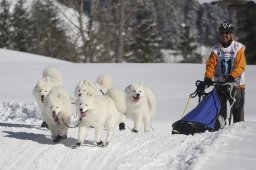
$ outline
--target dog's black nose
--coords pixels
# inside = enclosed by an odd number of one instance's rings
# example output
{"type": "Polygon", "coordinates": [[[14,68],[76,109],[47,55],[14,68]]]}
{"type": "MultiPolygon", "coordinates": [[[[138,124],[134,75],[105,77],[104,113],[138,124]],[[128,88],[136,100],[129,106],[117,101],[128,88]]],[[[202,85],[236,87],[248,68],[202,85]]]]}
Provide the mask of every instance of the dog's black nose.
{"type": "Polygon", "coordinates": [[[55,115],[56,113],[56,111],[52,111],[52,114],[55,115]]]}
{"type": "Polygon", "coordinates": [[[140,93],[138,93],[137,92],[136,97],[140,97],[140,93]]]}
{"type": "Polygon", "coordinates": [[[80,112],[84,111],[82,110],[84,109],[80,108],[80,112]]]}
{"type": "Polygon", "coordinates": [[[41,95],[42,100],[44,97],[44,95],[41,95]]]}

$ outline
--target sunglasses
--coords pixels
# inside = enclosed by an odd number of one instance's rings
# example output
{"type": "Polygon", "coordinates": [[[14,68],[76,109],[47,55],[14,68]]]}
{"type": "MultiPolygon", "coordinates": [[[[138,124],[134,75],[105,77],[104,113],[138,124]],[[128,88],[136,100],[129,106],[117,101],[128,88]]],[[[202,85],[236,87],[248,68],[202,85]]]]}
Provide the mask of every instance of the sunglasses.
{"type": "Polygon", "coordinates": [[[226,35],[230,35],[232,33],[228,32],[222,32],[219,34],[224,35],[225,34],[226,35]]]}

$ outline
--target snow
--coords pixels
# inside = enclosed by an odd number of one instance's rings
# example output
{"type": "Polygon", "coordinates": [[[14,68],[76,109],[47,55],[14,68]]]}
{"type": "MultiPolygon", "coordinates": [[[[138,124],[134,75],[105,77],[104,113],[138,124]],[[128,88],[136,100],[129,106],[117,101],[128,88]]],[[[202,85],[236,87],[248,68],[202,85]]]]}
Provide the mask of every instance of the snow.
{"type": "MultiPolygon", "coordinates": [[[[149,170],[153,169],[190,170],[227,170],[234,170],[239,169],[250,170],[255,169],[256,155],[256,116],[254,106],[256,102],[255,86],[256,82],[255,76],[256,66],[247,65],[246,77],[247,82],[246,87],[245,122],[237,123],[227,127],[217,132],[207,132],[190,136],[171,134],[172,123],[179,119],[183,111],[189,94],[195,90],[194,82],[198,79],[203,79],[205,64],[109,64],[76,64],[35,55],[0,49],[0,75],[1,79],[0,92],[0,148],[1,152],[0,161],[0,169],[19,170],[77,169],[105,169],[142,169],[149,170]],[[153,89],[157,98],[157,112],[153,120],[151,132],[145,133],[141,131],[137,134],[131,132],[127,127],[125,131],[115,131],[112,142],[105,148],[94,147],[92,144],[94,139],[94,133],[91,129],[88,138],[82,146],[74,150],[70,147],[76,143],[78,128],[69,129],[67,139],[58,144],[53,144],[48,130],[40,127],[41,121],[40,112],[32,96],[32,89],[40,77],[42,70],[47,66],[53,66],[60,70],[63,76],[64,84],[72,96],[75,87],[79,80],[86,79],[96,82],[96,77],[103,73],[108,74],[112,77],[114,85],[123,89],[132,82],[142,82],[153,89]]],[[[197,98],[189,103],[188,111],[196,106],[197,98]]],[[[131,128],[133,123],[128,120],[127,125],[131,128]]],[[[103,137],[107,131],[102,130],[103,137]]]]}

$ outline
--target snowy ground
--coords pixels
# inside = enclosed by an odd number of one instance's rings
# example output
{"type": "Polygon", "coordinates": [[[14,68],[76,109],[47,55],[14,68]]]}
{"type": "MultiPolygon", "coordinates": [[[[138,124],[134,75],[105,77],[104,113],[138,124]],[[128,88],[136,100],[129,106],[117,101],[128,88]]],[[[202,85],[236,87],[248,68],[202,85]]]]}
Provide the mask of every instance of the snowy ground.
{"type": "MultiPolygon", "coordinates": [[[[256,102],[255,86],[256,82],[255,76],[256,66],[248,66],[246,74],[247,81],[245,115],[246,121],[225,128],[217,132],[198,134],[193,136],[171,135],[171,124],[180,118],[186,103],[188,95],[195,90],[194,82],[198,79],[202,79],[205,65],[196,64],[75,64],[33,55],[0,49],[0,75],[1,79],[0,92],[0,148],[1,152],[0,163],[0,169],[6,170],[17,169],[41,170],[56,169],[93,169],[146,169],[197,170],[212,170],[241,169],[250,170],[255,169],[256,155],[256,116],[254,106],[256,102]],[[142,82],[152,88],[157,97],[157,111],[152,125],[154,132],[146,133],[141,132],[137,134],[131,133],[128,128],[120,132],[117,128],[109,147],[101,148],[92,146],[94,136],[93,129],[89,134],[88,139],[83,146],[75,150],[70,148],[77,140],[77,128],[69,129],[67,139],[58,144],[53,144],[48,130],[38,127],[41,123],[40,112],[32,97],[32,89],[40,77],[41,71],[47,66],[54,66],[60,70],[63,75],[64,84],[72,95],[78,80],[86,79],[94,81],[98,75],[105,73],[111,75],[115,86],[122,88],[133,82],[142,82]]],[[[188,110],[195,107],[197,100],[193,100],[189,104],[188,110]]],[[[128,126],[132,128],[132,122],[127,122],[128,126]]],[[[101,130],[104,137],[105,130],[101,130]]]]}

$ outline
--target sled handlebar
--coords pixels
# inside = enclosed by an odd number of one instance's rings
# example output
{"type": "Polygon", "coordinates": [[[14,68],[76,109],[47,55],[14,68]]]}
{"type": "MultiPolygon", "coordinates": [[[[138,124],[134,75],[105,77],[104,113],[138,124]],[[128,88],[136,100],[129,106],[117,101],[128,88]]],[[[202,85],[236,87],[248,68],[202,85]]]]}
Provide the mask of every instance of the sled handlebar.
{"type": "MultiPolygon", "coordinates": [[[[212,81],[213,85],[218,84],[222,85],[227,84],[234,84],[235,82],[235,81],[227,83],[228,82],[226,82],[212,81]]],[[[196,84],[197,87],[200,82],[205,82],[201,80],[197,80],[195,84],[196,84]]]]}
{"type": "MultiPolygon", "coordinates": [[[[190,96],[191,98],[195,98],[197,95],[199,98],[199,102],[201,101],[201,97],[203,97],[207,95],[207,92],[206,94],[205,89],[200,89],[196,88],[195,92],[191,93],[190,96]]],[[[234,86],[235,81],[233,82],[228,83],[226,82],[212,81],[212,86],[217,85],[232,85],[234,86]]],[[[198,86],[200,83],[201,83],[205,81],[197,80],[195,84],[197,88],[198,86]]]]}

